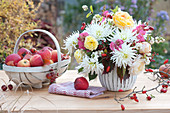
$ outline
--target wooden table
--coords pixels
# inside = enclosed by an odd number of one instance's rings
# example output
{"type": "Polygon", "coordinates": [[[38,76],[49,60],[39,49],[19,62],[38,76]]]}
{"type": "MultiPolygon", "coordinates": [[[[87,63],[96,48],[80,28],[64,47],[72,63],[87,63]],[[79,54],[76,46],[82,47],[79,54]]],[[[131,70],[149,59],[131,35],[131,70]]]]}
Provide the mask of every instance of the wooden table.
{"type": "MultiPolygon", "coordinates": [[[[117,113],[123,112],[120,110],[120,104],[117,103],[114,99],[115,93],[118,97],[122,97],[126,95],[132,91],[120,92],[108,92],[110,91],[105,92],[105,94],[92,99],[83,98],[70,96],[51,94],[48,93],[48,86],[46,86],[41,89],[34,89],[33,91],[28,94],[26,92],[27,89],[23,89],[24,91],[19,90],[15,92],[16,91],[5,91],[7,92],[0,91],[0,103],[2,107],[2,110],[6,111],[8,110],[17,112],[24,111],[24,113],[114,113],[112,112],[117,113]]],[[[124,99],[126,100],[122,102],[126,108],[125,112],[134,113],[138,112],[139,113],[170,113],[170,91],[164,94],[161,94],[155,91],[153,91],[148,94],[152,93],[156,98],[154,98],[150,101],[146,101],[146,95],[140,94],[138,97],[140,102],[138,103],[134,101],[129,99],[124,99]]],[[[148,77],[152,77],[152,75],[146,74],[140,74],[136,82],[135,86],[137,86],[139,90],[140,89],[145,85],[148,89],[157,85],[157,82],[154,82],[148,79],[148,77]]],[[[68,70],[66,73],[56,80],[57,84],[58,83],[69,81],[74,81],[78,76],[82,76],[77,74],[77,71],[73,70],[68,70]]],[[[8,81],[8,78],[4,71],[0,71],[0,79],[5,79],[3,80],[8,81]]],[[[100,84],[99,80],[95,80],[97,81],[91,81],[89,85],[100,86],[100,84]]],[[[0,84],[4,83],[1,80],[0,84]]]]}

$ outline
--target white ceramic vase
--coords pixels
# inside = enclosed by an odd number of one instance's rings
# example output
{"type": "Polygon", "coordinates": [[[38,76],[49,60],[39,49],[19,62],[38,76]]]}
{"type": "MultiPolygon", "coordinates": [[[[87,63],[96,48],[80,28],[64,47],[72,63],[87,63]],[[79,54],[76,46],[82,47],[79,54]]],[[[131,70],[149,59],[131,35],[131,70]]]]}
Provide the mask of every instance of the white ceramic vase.
{"type": "Polygon", "coordinates": [[[137,78],[137,75],[133,76],[135,75],[128,77],[130,78],[125,79],[125,80],[123,79],[121,83],[121,81],[117,74],[117,67],[115,66],[113,70],[109,73],[105,74],[101,74],[99,75],[99,79],[101,83],[102,86],[106,88],[107,88],[108,91],[119,91],[117,90],[122,89],[124,91],[132,89],[133,85],[134,85],[137,78]]]}

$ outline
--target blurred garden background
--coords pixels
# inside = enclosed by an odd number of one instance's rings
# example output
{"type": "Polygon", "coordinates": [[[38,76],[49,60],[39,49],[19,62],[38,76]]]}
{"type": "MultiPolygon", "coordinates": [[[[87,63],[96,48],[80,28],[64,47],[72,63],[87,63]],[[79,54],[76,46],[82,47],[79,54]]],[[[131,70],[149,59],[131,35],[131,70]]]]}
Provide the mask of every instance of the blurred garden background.
{"type": "MultiPolygon", "coordinates": [[[[155,28],[155,32],[152,33],[155,37],[160,35],[166,39],[166,41],[161,43],[152,45],[153,46],[152,55],[154,58],[151,64],[147,67],[152,68],[158,68],[162,62],[166,59],[170,59],[170,18],[169,20],[170,12],[170,0],[0,0],[0,60],[1,70],[3,62],[4,64],[5,57],[12,53],[14,48],[14,45],[19,35],[25,31],[36,28],[39,28],[47,30],[54,34],[58,40],[61,48],[64,48],[63,40],[65,40],[67,36],[69,36],[73,31],[80,30],[82,22],[86,22],[89,23],[91,18],[86,19],[86,14],[89,12],[84,12],[81,5],[85,5],[89,6],[93,4],[94,12],[102,12],[104,6],[107,10],[112,9],[118,5],[121,9],[121,10],[129,12],[129,14],[133,16],[134,20],[138,21],[139,20],[146,21],[155,28]]],[[[20,44],[20,47],[32,48],[31,47],[41,48],[45,46],[50,46],[55,49],[55,47],[51,39],[47,36],[38,32],[37,33],[31,34],[26,35],[20,44]]],[[[70,69],[74,69],[77,64],[72,56],[72,62],[70,65],[70,69]]],[[[62,49],[63,53],[67,53],[66,51],[62,49]]]]}

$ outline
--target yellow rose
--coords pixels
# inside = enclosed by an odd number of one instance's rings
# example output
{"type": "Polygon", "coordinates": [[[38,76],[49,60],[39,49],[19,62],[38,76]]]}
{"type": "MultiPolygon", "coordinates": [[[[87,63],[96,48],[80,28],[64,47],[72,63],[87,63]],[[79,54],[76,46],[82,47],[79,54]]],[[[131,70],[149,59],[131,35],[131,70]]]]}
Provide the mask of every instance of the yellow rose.
{"type": "Polygon", "coordinates": [[[113,20],[116,26],[122,29],[124,29],[126,27],[133,27],[134,23],[132,16],[130,16],[127,12],[119,11],[118,13],[117,11],[113,17],[113,20]]]}
{"type": "Polygon", "coordinates": [[[144,59],[139,59],[142,57],[140,57],[136,58],[136,59],[129,69],[129,74],[132,75],[137,75],[141,73],[145,68],[145,64],[144,59]]]}
{"type": "Polygon", "coordinates": [[[83,58],[83,53],[82,55],[83,51],[79,49],[74,52],[74,56],[78,64],[79,63],[81,62],[83,58]]]}
{"type": "Polygon", "coordinates": [[[93,37],[92,36],[88,36],[85,38],[84,47],[92,51],[97,49],[98,45],[98,41],[93,37]]]}
{"type": "Polygon", "coordinates": [[[147,42],[142,42],[142,45],[139,49],[139,53],[150,53],[152,48],[151,49],[151,45],[147,42]]]}

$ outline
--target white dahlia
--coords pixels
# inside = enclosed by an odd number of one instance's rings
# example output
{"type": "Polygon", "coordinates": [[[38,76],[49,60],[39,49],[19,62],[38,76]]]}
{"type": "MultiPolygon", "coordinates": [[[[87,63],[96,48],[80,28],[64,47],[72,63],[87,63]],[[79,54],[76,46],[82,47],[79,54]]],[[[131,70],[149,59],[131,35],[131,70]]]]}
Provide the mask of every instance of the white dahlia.
{"type": "Polygon", "coordinates": [[[75,31],[77,32],[74,32],[69,36],[65,39],[67,40],[64,40],[65,46],[64,50],[65,49],[69,50],[68,51],[68,53],[72,54],[72,50],[73,46],[75,49],[78,42],[79,32],[80,31],[75,31]]]}
{"type": "Polygon", "coordinates": [[[133,61],[135,58],[136,54],[134,53],[137,51],[132,49],[134,48],[130,47],[130,44],[128,45],[127,46],[125,42],[123,45],[122,43],[122,48],[118,50],[116,48],[114,52],[112,52],[110,53],[114,55],[111,57],[111,61],[112,59],[114,64],[115,62],[118,67],[122,67],[122,65],[125,69],[127,65],[131,66],[133,61]]]}
{"type": "Polygon", "coordinates": [[[95,71],[95,75],[96,74],[102,73],[104,68],[103,64],[98,62],[98,57],[99,57],[97,52],[94,52],[91,56],[91,58],[86,55],[85,56],[83,59],[83,60],[78,67],[75,68],[78,69],[79,69],[83,67],[83,69],[82,73],[86,74],[87,76],[88,74],[89,73],[91,72],[92,75],[95,71]]]}
{"type": "Polygon", "coordinates": [[[110,25],[106,24],[102,24],[100,25],[97,23],[93,23],[88,25],[87,26],[85,29],[85,33],[86,31],[89,35],[94,37],[95,39],[96,37],[96,40],[99,40],[97,41],[101,40],[105,40],[105,37],[109,36],[111,33],[112,35],[113,29],[110,25]]]}
{"type": "Polygon", "coordinates": [[[128,42],[133,43],[134,41],[137,42],[138,40],[136,37],[135,33],[131,31],[133,30],[131,29],[121,29],[121,30],[117,28],[115,31],[115,33],[109,38],[111,38],[110,41],[114,42],[119,39],[123,40],[125,43],[128,42]]]}

